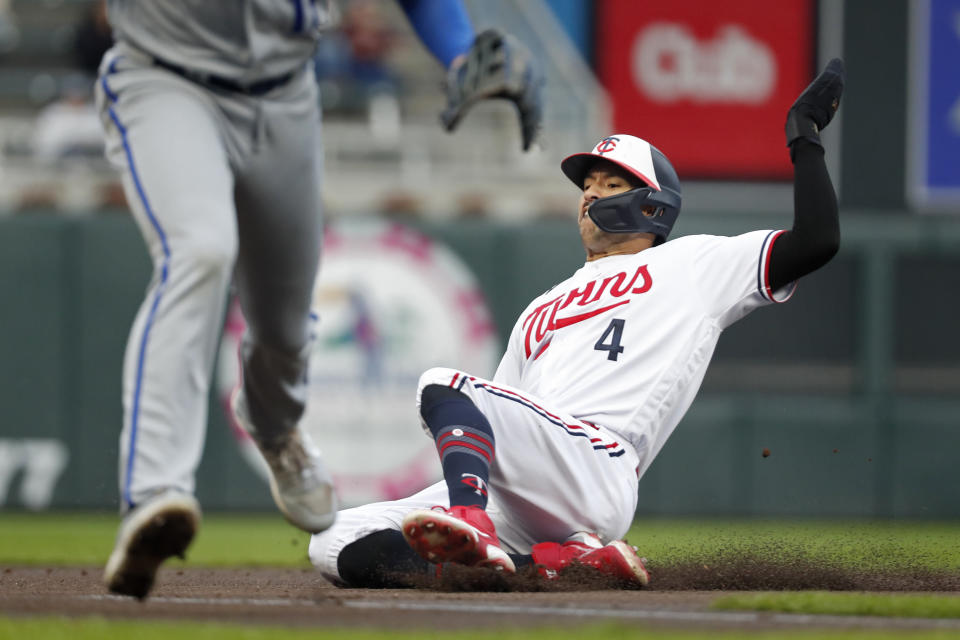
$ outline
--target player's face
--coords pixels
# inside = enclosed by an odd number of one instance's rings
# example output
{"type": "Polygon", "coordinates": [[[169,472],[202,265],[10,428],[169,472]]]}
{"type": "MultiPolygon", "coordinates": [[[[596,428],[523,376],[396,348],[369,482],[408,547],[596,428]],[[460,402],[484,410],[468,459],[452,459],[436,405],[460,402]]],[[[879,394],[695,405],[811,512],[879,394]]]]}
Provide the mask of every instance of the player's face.
{"type": "Polygon", "coordinates": [[[587,174],[584,180],[583,188],[578,209],[578,221],[582,226],[584,219],[592,221],[587,214],[587,209],[592,202],[600,198],[611,196],[631,190],[637,186],[633,179],[625,170],[610,162],[599,161],[587,174]]]}
{"type": "Polygon", "coordinates": [[[637,240],[649,240],[652,245],[653,235],[648,233],[626,234],[613,234],[600,230],[586,212],[591,203],[598,199],[619,194],[641,186],[633,176],[617,165],[608,161],[600,160],[586,174],[578,207],[578,222],[581,238],[589,260],[626,248],[625,244],[630,243],[628,250],[632,250],[637,240]]]}

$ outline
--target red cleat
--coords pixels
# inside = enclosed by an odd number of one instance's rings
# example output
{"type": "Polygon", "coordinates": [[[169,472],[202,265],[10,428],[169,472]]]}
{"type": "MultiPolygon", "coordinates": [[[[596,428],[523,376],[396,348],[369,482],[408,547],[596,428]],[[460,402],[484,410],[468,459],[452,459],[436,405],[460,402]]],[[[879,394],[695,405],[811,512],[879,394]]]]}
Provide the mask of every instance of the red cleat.
{"type": "Polygon", "coordinates": [[[506,552],[500,548],[494,525],[484,510],[474,506],[455,506],[448,509],[438,506],[431,509],[414,510],[405,516],[402,522],[402,533],[409,545],[423,558],[432,563],[452,562],[469,566],[482,566],[509,573],[516,573],[515,565],[506,552]]]}
{"type": "Polygon", "coordinates": [[[587,533],[577,533],[562,544],[551,542],[537,544],[533,547],[532,556],[540,574],[549,579],[557,579],[561,570],[574,563],[594,568],[601,573],[614,577],[624,582],[641,586],[648,585],[650,577],[641,559],[634,548],[623,541],[619,540],[603,545],[595,535],[587,533]]]}

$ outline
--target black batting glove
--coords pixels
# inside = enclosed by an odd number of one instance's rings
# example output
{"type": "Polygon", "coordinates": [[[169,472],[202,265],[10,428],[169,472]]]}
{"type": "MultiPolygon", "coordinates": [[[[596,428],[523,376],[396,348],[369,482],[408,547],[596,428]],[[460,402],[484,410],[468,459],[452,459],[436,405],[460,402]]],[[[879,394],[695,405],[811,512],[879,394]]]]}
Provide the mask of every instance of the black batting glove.
{"type": "Polygon", "coordinates": [[[834,116],[839,106],[845,83],[845,63],[839,58],[833,58],[826,67],[803,92],[794,103],[788,112],[785,127],[786,143],[790,150],[792,161],[794,157],[794,143],[799,139],[804,139],[821,147],[820,131],[827,126],[834,116]]]}

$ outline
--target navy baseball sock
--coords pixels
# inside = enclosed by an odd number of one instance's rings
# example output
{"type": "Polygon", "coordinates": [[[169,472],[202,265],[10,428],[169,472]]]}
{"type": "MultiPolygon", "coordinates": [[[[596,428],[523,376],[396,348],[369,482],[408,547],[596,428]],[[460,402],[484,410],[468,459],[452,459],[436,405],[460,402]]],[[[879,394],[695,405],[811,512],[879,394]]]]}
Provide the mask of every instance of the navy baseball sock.
{"type": "Polygon", "coordinates": [[[494,456],[495,443],[492,429],[486,418],[466,395],[449,387],[434,384],[425,386],[421,394],[421,416],[434,437],[441,460],[444,477],[449,490],[450,506],[478,506],[485,509],[487,502],[487,486],[489,475],[489,468],[494,456]]]}

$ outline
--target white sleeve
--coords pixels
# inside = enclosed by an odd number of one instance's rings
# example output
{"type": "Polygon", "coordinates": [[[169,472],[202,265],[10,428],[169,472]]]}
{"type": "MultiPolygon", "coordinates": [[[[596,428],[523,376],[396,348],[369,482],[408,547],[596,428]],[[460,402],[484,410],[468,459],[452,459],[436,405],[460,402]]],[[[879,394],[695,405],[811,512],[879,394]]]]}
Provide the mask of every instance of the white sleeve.
{"type": "Polygon", "coordinates": [[[765,304],[786,302],[792,295],[796,287],[796,281],[774,291],[769,286],[769,261],[773,244],[783,231],[761,230],[732,237],[712,236],[702,236],[692,257],[692,276],[709,315],[715,318],[722,327],[726,327],[745,316],[751,311],[765,304]]]}

